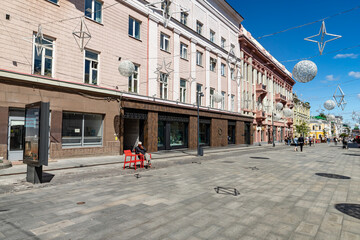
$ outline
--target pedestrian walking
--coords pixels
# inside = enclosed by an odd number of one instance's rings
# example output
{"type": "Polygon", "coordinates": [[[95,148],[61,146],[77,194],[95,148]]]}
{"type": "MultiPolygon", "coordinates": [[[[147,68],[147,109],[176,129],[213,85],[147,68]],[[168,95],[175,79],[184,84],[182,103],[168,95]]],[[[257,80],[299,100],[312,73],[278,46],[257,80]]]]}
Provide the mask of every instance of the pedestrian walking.
{"type": "Polygon", "coordinates": [[[310,135],[309,140],[309,146],[311,147],[313,139],[310,135]]]}
{"type": "Polygon", "coordinates": [[[331,138],[327,137],[327,142],[329,146],[330,144],[330,139],[331,138]]]}
{"type": "Polygon", "coordinates": [[[334,141],[336,147],[337,145],[338,139],[335,137],[334,136],[334,141]]]}
{"type": "Polygon", "coordinates": [[[298,151],[297,147],[298,143],[298,138],[296,137],[295,136],[294,141],[295,146],[294,151],[298,151]]]}
{"type": "Polygon", "coordinates": [[[304,139],[302,135],[300,135],[300,137],[298,139],[298,144],[299,142],[301,152],[302,152],[304,143],[304,139]]]}
{"type": "Polygon", "coordinates": [[[348,145],[347,147],[347,140],[344,136],[342,141],[343,145],[343,149],[347,149],[348,145]]]}

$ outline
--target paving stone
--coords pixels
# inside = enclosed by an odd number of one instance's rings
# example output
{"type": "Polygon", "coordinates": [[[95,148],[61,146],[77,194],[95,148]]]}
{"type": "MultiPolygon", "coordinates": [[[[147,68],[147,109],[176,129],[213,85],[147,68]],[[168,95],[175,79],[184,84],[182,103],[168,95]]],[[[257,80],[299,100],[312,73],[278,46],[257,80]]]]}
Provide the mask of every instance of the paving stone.
{"type": "Polygon", "coordinates": [[[301,222],[297,228],[296,228],[295,232],[300,233],[306,235],[315,236],[319,227],[319,225],[316,225],[311,223],[305,222],[301,222]]]}

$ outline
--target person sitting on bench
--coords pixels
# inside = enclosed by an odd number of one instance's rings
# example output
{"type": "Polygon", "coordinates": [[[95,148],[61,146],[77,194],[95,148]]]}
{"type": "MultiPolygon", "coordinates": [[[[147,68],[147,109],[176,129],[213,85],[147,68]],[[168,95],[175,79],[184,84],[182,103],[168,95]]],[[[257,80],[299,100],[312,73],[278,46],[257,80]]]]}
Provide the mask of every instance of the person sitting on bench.
{"type": "Polygon", "coordinates": [[[146,153],[147,150],[146,149],[143,145],[142,147],[142,142],[139,141],[138,144],[139,145],[135,147],[135,153],[138,154],[142,154],[144,156],[144,160],[148,161],[147,162],[147,165],[144,167],[151,167],[150,156],[150,155],[146,153]]]}

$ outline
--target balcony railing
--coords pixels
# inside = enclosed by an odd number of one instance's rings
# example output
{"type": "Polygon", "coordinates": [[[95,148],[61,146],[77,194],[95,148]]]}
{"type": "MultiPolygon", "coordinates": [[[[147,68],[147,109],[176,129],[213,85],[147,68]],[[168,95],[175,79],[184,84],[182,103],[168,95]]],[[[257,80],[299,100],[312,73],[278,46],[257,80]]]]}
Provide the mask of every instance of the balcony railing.
{"type": "Polygon", "coordinates": [[[286,96],[279,93],[276,93],[275,96],[275,100],[278,102],[283,102],[285,105],[287,103],[286,98],[286,96]]]}
{"type": "Polygon", "coordinates": [[[267,95],[267,86],[265,84],[259,83],[261,84],[256,84],[256,90],[257,98],[259,97],[263,97],[261,98],[265,97],[266,93],[267,95]]]}

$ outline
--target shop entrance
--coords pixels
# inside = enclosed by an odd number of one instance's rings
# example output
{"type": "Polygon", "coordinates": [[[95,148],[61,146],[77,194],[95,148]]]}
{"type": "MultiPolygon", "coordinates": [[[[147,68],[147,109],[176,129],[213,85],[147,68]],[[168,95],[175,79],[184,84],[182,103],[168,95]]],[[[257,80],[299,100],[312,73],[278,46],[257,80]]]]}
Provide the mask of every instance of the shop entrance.
{"type": "Polygon", "coordinates": [[[159,115],[158,128],[158,150],[166,150],[182,148],[188,148],[188,118],[184,117],[174,116],[169,116],[159,115]]]}
{"type": "Polygon", "coordinates": [[[228,144],[235,144],[235,127],[236,123],[233,121],[228,121],[228,144]]]}
{"type": "Polygon", "coordinates": [[[137,142],[140,141],[144,144],[144,129],[145,121],[147,117],[147,113],[145,112],[133,110],[125,109],[124,118],[124,136],[123,138],[124,150],[133,150],[136,146],[137,142]]]}
{"type": "Polygon", "coordinates": [[[24,123],[24,117],[19,117],[11,116],[9,117],[8,134],[8,160],[12,160],[14,161],[23,159],[23,143],[24,123]]]}
{"type": "Polygon", "coordinates": [[[250,123],[246,122],[245,123],[245,135],[244,133],[245,139],[245,144],[251,145],[249,144],[251,144],[250,137],[251,132],[249,131],[251,131],[250,127],[250,123]]]}
{"type": "Polygon", "coordinates": [[[209,119],[204,119],[200,118],[199,123],[199,129],[200,141],[199,141],[201,146],[210,146],[210,132],[211,120],[209,119]]]}

